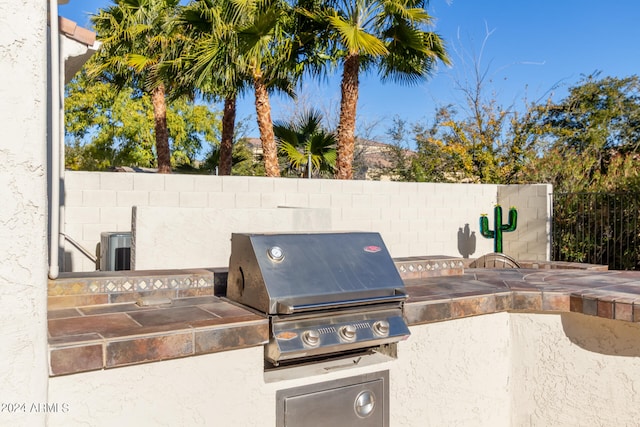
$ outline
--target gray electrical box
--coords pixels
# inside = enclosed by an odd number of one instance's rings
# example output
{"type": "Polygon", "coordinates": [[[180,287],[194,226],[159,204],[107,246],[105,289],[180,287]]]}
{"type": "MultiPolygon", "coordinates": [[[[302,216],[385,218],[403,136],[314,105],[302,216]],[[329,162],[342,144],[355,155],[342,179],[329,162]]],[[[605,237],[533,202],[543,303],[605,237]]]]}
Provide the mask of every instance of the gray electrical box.
{"type": "Polygon", "coordinates": [[[101,235],[100,247],[99,270],[104,271],[108,271],[131,270],[131,232],[103,232],[101,235]]]}

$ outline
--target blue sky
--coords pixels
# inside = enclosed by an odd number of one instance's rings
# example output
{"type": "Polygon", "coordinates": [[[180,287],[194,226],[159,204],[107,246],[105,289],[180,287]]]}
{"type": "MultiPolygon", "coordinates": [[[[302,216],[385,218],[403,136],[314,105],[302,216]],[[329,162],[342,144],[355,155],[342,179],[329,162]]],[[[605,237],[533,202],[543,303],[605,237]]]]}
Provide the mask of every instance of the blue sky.
{"type": "MultiPolygon", "coordinates": [[[[533,101],[553,96],[555,100],[564,97],[568,88],[578,83],[583,76],[600,70],[602,76],[625,77],[640,73],[640,0],[614,0],[607,2],[588,0],[540,0],[535,2],[520,0],[431,0],[428,10],[435,19],[435,31],[446,40],[453,67],[439,67],[434,76],[418,86],[408,88],[393,84],[381,84],[374,73],[361,78],[360,95],[358,107],[358,124],[361,128],[372,127],[371,134],[365,136],[382,139],[394,115],[412,122],[429,122],[438,106],[447,104],[464,105],[459,86],[472,82],[474,61],[486,72],[485,93],[488,97],[494,94],[501,106],[522,108],[524,98],[533,101]]],[[[303,105],[312,105],[326,112],[336,111],[339,100],[339,75],[322,84],[311,82],[305,84],[300,98],[303,105]]],[[[69,4],[60,6],[59,14],[90,29],[88,15],[110,4],[110,0],[70,0],[69,4]]],[[[277,97],[272,100],[274,121],[288,116],[294,108],[291,102],[277,97]]],[[[239,118],[253,116],[253,99],[251,93],[239,103],[239,118]]],[[[258,136],[254,127],[249,130],[250,136],[258,136]]]]}

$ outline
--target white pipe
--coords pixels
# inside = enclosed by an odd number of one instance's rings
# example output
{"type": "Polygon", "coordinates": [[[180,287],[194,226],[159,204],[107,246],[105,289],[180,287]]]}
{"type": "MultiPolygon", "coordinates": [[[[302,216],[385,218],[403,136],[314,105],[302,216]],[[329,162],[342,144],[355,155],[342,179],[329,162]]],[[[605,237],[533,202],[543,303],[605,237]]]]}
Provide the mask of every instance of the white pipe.
{"type": "MultiPolygon", "coordinates": [[[[64,136],[65,128],[64,123],[65,117],[64,113],[65,109],[65,99],[64,95],[66,78],[65,75],[65,64],[67,52],[66,53],[64,42],[59,48],[60,58],[58,63],[59,83],[58,89],[59,97],[58,121],[59,125],[57,134],[58,138],[56,145],[58,148],[59,166],[58,173],[59,177],[58,194],[58,211],[59,215],[58,222],[58,249],[64,255],[66,243],[65,231],[65,206],[64,199],[65,179],[65,143],[64,136]]],[[[64,256],[58,256],[57,261],[58,269],[65,271],[64,256]]],[[[59,36],[56,40],[62,40],[59,36]]]]}
{"type": "Polygon", "coordinates": [[[57,0],[49,0],[50,36],[50,54],[49,61],[51,73],[50,86],[51,106],[50,104],[51,118],[51,178],[50,225],[49,279],[56,279],[59,274],[59,255],[60,187],[60,156],[59,149],[61,128],[60,124],[61,116],[60,111],[61,105],[60,100],[61,96],[60,73],[60,49],[57,0]]]}

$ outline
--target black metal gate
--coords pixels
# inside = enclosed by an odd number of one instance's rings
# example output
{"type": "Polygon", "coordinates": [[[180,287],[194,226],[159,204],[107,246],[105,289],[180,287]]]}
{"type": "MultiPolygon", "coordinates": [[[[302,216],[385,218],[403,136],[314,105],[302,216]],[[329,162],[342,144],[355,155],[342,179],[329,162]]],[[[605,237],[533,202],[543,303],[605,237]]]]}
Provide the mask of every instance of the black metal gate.
{"type": "Polygon", "coordinates": [[[608,265],[609,269],[622,270],[640,270],[640,193],[554,193],[552,236],[552,260],[569,261],[608,265]]]}

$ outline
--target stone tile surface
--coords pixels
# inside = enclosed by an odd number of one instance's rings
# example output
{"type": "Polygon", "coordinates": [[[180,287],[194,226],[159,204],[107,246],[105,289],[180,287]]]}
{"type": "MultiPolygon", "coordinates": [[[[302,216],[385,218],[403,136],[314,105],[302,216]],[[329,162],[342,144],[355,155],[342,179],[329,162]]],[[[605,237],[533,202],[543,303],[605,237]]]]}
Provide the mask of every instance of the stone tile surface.
{"type": "Polygon", "coordinates": [[[134,303],[104,304],[74,308],[50,308],[49,319],[50,374],[54,376],[163,360],[194,355],[198,347],[198,354],[261,345],[268,340],[268,319],[212,295],[172,300],[170,305],[141,307],[134,303]]]}
{"type": "Polygon", "coordinates": [[[111,313],[98,316],[80,316],[72,318],[53,319],[48,321],[49,334],[53,337],[69,336],[93,333],[101,334],[108,331],[119,331],[128,330],[140,325],[125,313],[111,313]]]}
{"type": "Polygon", "coordinates": [[[143,326],[175,325],[190,325],[192,322],[209,319],[217,317],[216,316],[196,306],[186,306],[184,307],[170,307],[139,311],[129,313],[130,317],[143,326]]]}
{"type": "Polygon", "coordinates": [[[99,344],[85,346],[64,348],[56,349],[52,349],[50,353],[50,371],[51,375],[60,375],[101,369],[103,366],[103,346],[99,344]]]}
{"type": "MultiPolygon", "coordinates": [[[[172,271],[161,274],[158,280],[149,279],[148,272],[132,274],[123,279],[100,274],[103,280],[72,277],[61,283],[54,282],[49,285],[49,318],[50,374],[55,376],[228,350],[259,345],[268,341],[269,327],[267,318],[215,296],[213,283],[197,283],[202,278],[191,272],[172,271]],[[171,305],[139,307],[135,301],[148,296],[170,298],[171,305]],[[131,285],[131,292],[121,291],[131,285]],[[143,290],[154,285],[157,289],[143,290]]],[[[405,271],[403,278],[408,298],[404,306],[405,318],[410,325],[451,320],[463,317],[508,311],[533,312],[572,312],[622,321],[640,322],[640,272],[612,271],[597,269],[560,269],[547,265],[542,269],[529,268],[511,269],[469,269],[459,272],[455,263],[443,269],[442,257],[413,257],[402,260],[405,271]]],[[[219,279],[217,283],[218,292],[225,287],[219,279]]],[[[219,278],[226,272],[216,272],[219,278]]]]}
{"type": "Polygon", "coordinates": [[[105,366],[107,368],[146,362],[163,360],[188,356],[193,354],[193,334],[189,332],[187,333],[174,333],[169,335],[154,337],[143,337],[119,341],[107,342],[105,350],[105,366]]]}
{"type": "Polygon", "coordinates": [[[560,269],[547,265],[544,270],[530,268],[510,269],[468,269],[460,276],[411,278],[404,280],[409,297],[405,306],[405,313],[409,324],[415,324],[446,320],[472,315],[503,311],[518,311],[535,312],[540,311],[563,312],[573,312],[623,321],[640,322],[640,272],[610,271],[597,267],[582,269],[560,269]]]}
{"type": "Polygon", "coordinates": [[[268,341],[269,327],[267,323],[262,323],[258,325],[250,324],[236,328],[221,328],[205,330],[195,330],[195,353],[200,354],[223,351],[264,344],[268,341]]]}

